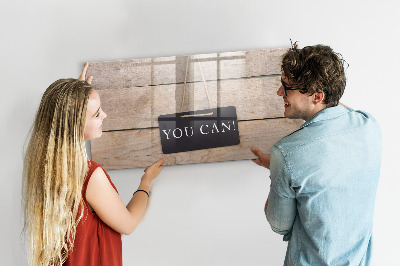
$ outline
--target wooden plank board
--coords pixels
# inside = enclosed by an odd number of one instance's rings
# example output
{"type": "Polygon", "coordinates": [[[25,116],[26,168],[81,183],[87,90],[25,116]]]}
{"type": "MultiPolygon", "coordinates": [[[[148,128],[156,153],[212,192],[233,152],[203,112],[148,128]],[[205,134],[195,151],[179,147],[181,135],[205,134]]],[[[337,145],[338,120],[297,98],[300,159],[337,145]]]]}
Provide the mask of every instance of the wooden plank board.
{"type": "MultiPolygon", "coordinates": [[[[128,88],[153,85],[170,84],[179,84],[185,81],[187,62],[187,56],[172,56],[166,57],[138,59],[107,62],[90,62],[87,75],[93,75],[94,77],[92,84],[96,90],[128,88]]],[[[281,71],[281,61],[283,53],[288,49],[276,49],[230,52],[222,53],[202,54],[195,56],[191,55],[189,60],[187,82],[203,81],[203,75],[205,80],[213,80],[239,78],[266,75],[280,75],[281,71]]]]}
{"type": "Polygon", "coordinates": [[[281,59],[287,49],[271,49],[265,50],[245,51],[138,59],[107,62],[90,62],[87,75],[94,75],[92,85],[99,93],[103,109],[108,115],[103,124],[103,137],[91,142],[92,159],[109,169],[146,167],[161,157],[167,157],[167,165],[248,159],[254,157],[250,150],[250,146],[258,146],[267,153],[276,141],[298,128],[304,121],[283,119],[284,108],[283,99],[275,94],[280,85],[281,59]],[[169,154],[162,154],[158,117],[162,115],[207,109],[235,105],[240,136],[240,145],[169,154]]]}
{"type": "MultiPolygon", "coordinates": [[[[203,82],[187,83],[183,109],[182,106],[184,88],[184,84],[176,84],[116,89],[107,89],[98,91],[101,99],[102,108],[108,115],[103,124],[103,131],[129,129],[158,127],[158,117],[162,115],[210,108],[207,96],[203,82]]],[[[211,104],[211,108],[229,106],[236,106],[238,120],[248,120],[283,117],[284,109],[284,105],[281,97],[277,96],[276,92],[280,85],[280,76],[273,77],[258,77],[239,79],[212,81],[206,82],[207,89],[211,104]]]]}
{"type": "Polygon", "coordinates": [[[254,156],[250,150],[251,146],[258,146],[263,152],[268,153],[273,145],[283,137],[289,134],[300,127],[304,121],[280,118],[278,119],[270,119],[251,121],[242,121],[238,123],[240,138],[240,145],[178,153],[163,155],[161,148],[160,137],[158,128],[138,130],[128,130],[109,132],[104,132],[102,137],[92,141],[91,146],[92,158],[106,169],[117,169],[126,168],[147,167],[163,156],[167,158],[165,165],[184,164],[239,160],[254,158],[254,156]]]}

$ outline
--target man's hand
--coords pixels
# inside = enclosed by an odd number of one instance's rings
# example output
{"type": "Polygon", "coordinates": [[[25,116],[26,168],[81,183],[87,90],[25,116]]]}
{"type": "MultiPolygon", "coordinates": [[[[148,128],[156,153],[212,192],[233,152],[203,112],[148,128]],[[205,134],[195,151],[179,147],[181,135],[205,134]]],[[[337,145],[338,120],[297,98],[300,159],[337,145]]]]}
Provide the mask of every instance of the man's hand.
{"type": "Polygon", "coordinates": [[[252,159],[252,161],[259,165],[269,169],[270,165],[270,156],[271,155],[262,153],[259,149],[253,146],[251,149],[251,151],[259,158],[255,159],[252,159]]]}

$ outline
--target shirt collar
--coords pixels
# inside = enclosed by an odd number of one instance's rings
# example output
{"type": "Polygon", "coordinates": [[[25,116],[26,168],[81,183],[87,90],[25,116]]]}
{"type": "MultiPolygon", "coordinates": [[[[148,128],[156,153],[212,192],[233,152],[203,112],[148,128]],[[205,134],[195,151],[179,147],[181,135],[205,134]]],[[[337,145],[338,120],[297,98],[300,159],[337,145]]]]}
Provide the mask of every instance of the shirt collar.
{"type": "Polygon", "coordinates": [[[341,116],[349,111],[349,110],[342,106],[343,105],[340,105],[336,106],[323,109],[308,120],[300,127],[303,128],[313,123],[331,119],[341,116]]]}

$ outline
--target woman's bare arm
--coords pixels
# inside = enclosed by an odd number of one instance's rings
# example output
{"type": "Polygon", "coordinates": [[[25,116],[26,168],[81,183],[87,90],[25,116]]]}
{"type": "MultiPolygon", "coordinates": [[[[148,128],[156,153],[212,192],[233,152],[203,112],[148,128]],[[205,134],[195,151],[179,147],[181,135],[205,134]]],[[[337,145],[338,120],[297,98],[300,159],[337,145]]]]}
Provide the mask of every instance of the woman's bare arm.
{"type": "MultiPolygon", "coordinates": [[[[112,186],[102,168],[98,167],[93,173],[89,181],[86,193],[86,199],[101,220],[116,231],[127,235],[133,232],[143,217],[145,213],[148,201],[148,197],[146,193],[142,191],[135,193],[126,207],[118,194],[112,186]]],[[[152,181],[158,176],[162,169],[165,158],[163,158],[145,170],[145,173],[142,178],[138,190],[143,190],[149,192],[152,181]]]]}

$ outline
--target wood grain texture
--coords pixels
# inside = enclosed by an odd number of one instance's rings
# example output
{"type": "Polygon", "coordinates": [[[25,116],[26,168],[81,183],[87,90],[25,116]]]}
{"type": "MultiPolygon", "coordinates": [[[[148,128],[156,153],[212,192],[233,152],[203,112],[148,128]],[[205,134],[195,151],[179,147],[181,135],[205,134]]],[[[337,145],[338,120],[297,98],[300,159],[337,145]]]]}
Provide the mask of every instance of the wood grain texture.
{"type": "MultiPolygon", "coordinates": [[[[91,75],[94,76],[92,85],[96,90],[129,88],[153,85],[184,83],[186,74],[187,56],[171,56],[166,57],[138,59],[107,62],[90,62],[87,72],[87,76],[91,75]]],[[[190,55],[187,78],[186,82],[195,82],[203,80],[201,73],[202,71],[205,80],[212,80],[238,78],[259,76],[266,75],[280,75],[281,71],[281,61],[283,53],[288,49],[270,49],[268,50],[259,50],[206,54],[194,55],[190,55]]]]}
{"type": "Polygon", "coordinates": [[[269,119],[253,121],[243,121],[238,123],[240,139],[240,145],[178,153],[163,155],[161,148],[160,137],[158,128],[138,130],[129,130],[110,132],[104,132],[102,137],[91,142],[92,154],[92,158],[106,169],[119,169],[126,168],[147,167],[162,157],[168,158],[165,165],[186,164],[225,161],[250,159],[255,157],[250,150],[251,146],[256,146],[266,153],[268,153],[273,145],[283,137],[298,129],[302,124],[303,120],[295,120],[282,118],[278,119],[269,119]]]}
{"type": "Polygon", "coordinates": [[[211,104],[210,107],[203,82],[191,83],[186,85],[186,91],[184,100],[182,99],[184,84],[177,84],[115,89],[107,89],[98,91],[102,102],[102,108],[108,115],[103,124],[103,131],[142,128],[158,127],[158,117],[161,115],[219,107],[236,106],[238,120],[247,120],[283,117],[284,109],[283,99],[275,94],[280,85],[280,76],[275,77],[258,77],[230,80],[211,81],[207,82],[207,88],[211,104]],[[182,100],[185,102],[182,109],[182,100]]]}

